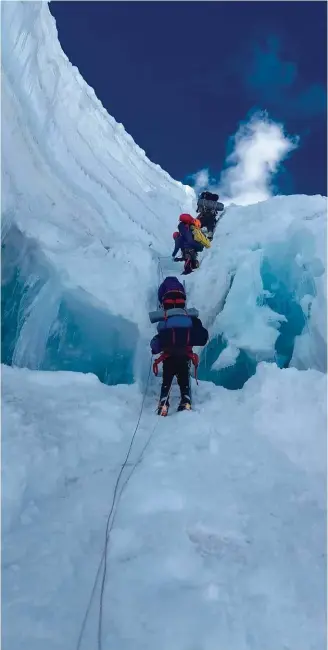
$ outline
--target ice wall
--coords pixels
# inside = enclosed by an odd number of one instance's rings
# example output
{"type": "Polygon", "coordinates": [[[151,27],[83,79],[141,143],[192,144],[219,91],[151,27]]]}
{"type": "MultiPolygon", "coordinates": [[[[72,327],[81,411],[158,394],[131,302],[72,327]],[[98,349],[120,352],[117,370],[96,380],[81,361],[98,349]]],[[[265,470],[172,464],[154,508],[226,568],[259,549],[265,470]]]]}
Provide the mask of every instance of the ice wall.
{"type": "Polygon", "coordinates": [[[191,301],[199,308],[210,331],[210,342],[201,357],[200,377],[230,388],[240,388],[255,371],[259,361],[275,362],[280,368],[294,366],[301,370],[313,368],[326,373],[327,352],[326,341],[326,243],[327,199],[321,196],[290,196],[273,198],[268,201],[245,207],[232,206],[228,208],[218,225],[212,247],[204,257],[200,272],[189,279],[191,301]]]}
{"type": "Polygon", "coordinates": [[[153,306],[158,254],[167,254],[172,245],[172,234],[179,211],[190,209],[193,191],[173,180],[157,165],[153,164],[125,131],[105,110],[93,91],[70,63],[60,47],[54,20],[46,3],[38,2],[2,3],[2,178],[3,278],[2,311],[4,320],[3,357],[7,362],[32,368],[92,370],[100,377],[108,376],[108,364],[115,367],[112,376],[127,381],[132,380],[133,351],[142,336],[151,335],[146,311],[153,306]],[[125,361],[126,373],[118,370],[118,359],[125,361]]]}

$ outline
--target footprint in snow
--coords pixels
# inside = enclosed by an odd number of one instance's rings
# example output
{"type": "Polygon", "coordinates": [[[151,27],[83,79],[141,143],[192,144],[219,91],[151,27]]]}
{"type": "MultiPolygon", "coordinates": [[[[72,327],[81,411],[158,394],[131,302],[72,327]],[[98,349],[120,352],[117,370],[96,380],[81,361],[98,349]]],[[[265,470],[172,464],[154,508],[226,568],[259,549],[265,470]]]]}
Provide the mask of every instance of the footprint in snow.
{"type": "Polygon", "coordinates": [[[191,542],[195,545],[198,552],[203,556],[213,556],[220,559],[229,557],[236,561],[243,563],[246,561],[246,556],[248,547],[251,541],[235,533],[231,533],[221,534],[208,528],[200,527],[196,527],[189,530],[187,534],[191,542]]]}

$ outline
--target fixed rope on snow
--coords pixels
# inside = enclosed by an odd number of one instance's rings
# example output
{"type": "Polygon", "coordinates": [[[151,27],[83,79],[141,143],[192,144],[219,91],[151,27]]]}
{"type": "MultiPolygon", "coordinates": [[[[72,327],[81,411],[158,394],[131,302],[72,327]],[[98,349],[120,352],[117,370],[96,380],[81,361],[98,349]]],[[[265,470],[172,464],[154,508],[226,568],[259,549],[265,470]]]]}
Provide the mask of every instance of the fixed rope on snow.
{"type": "MultiPolygon", "coordinates": [[[[164,353],[152,364],[151,360],[145,389],[136,426],[133,433],[124,461],[118,474],[114,489],[111,506],[107,517],[103,549],[84,617],[82,623],[80,632],[77,643],[76,650],[80,650],[87,622],[100,576],[102,574],[100,589],[97,640],[98,650],[102,650],[102,637],[103,605],[107,573],[107,563],[108,545],[111,532],[113,528],[121,496],[137,466],[140,462],[146,449],[149,444],[158,424],[158,419],[152,430],[142,450],[137,459],[133,464],[131,470],[120,489],[120,481],[129,459],[140,423],[148,390],[152,366],[155,375],[158,375],[158,365],[170,356],[164,353]]],[[[189,347],[186,355],[188,359],[188,363],[192,362],[195,367],[195,377],[197,384],[197,370],[199,362],[198,355],[192,352],[192,347],[189,347]]],[[[160,285],[161,275],[164,282],[164,274],[159,256],[158,256],[158,285],[160,285]]],[[[168,393],[163,403],[166,408],[172,387],[173,379],[172,378],[168,393]]],[[[198,343],[202,346],[207,342],[208,334],[199,320],[201,328],[206,335],[206,339],[205,343],[198,343]]]]}
{"type": "Polygon", "coordinates": [[[99,606],[98,627],[97,640],[98,650],[102,650],[102,631],[103,609],[103,602],[107,571],[107,555],[109,538],[113,527],[121,496],[132,475],[143,456],[144,452],[152,437],[158,424],[158,419],[152,430],[142,450],[137,459],[133,464],[131,471],[121,488],[118,494],[120,480],[127,465],[140,423],[143,411],[145,400],[147,395],[152,365],[150,360],[148,376],[138,418],[124,461],[122,465],[115,484],[111,506],[107,518],[105,534],[105,538],[102,555],[99,563],[96,575],[82,624],[76,647],[76,650],[80,650],[85,630],[86,625],[91,608],[99,578],[102,570],[102,577],[100,589],[99,606]]]}

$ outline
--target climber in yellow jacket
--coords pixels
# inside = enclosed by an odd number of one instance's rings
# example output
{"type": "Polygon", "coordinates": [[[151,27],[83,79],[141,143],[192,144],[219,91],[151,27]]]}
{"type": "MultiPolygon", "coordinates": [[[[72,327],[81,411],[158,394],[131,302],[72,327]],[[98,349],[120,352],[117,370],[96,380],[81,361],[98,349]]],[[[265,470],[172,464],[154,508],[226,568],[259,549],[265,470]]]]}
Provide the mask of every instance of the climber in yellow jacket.
{"type": "Polygon", "coordinates": [[[200,229],[200,221],[187,214],[181,214],[179,220],[180,221],[177,232],[173,233],[173,237],[175,241],[175,247],[172,256],[175,261],[185,261],[183,275],[187,275],[200,266],[197,258],[197,253],[202,251],[204,247],[209,248],[211,244],[208,238],[204,235],[200,229]],[[175,257],[180,249],[181,249],[182,253],[182,258],[175,257]]]}
{"type": "Polygon", "coordinates": [[[202,245],[207,248],[211,248],[211,243],[210,241],[202,231],[201,228],[201,224],[199,220],[195,219],[194,223],[190,227],[194,240],[198,242],[202,245]]]}

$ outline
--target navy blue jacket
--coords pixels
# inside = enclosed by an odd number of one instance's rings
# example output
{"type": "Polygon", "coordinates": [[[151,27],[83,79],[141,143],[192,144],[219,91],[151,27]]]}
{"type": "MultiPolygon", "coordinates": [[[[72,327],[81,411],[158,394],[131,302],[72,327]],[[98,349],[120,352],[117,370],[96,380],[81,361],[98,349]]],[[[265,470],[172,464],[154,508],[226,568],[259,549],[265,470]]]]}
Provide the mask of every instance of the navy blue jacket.
{"type": "Polygon", "coordinates": [[[201,243],[195,241],[189,226],[181,222],[178,227],[178,229],[180,236],[179,240],[181,240],[179,246],[182,250],[187,249],[193,249],[197,252],[201,252],[204,247],[201,243]]]}

